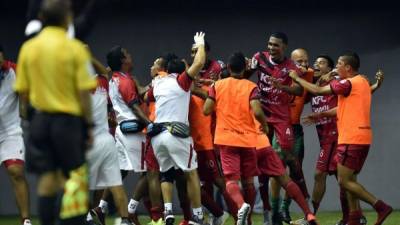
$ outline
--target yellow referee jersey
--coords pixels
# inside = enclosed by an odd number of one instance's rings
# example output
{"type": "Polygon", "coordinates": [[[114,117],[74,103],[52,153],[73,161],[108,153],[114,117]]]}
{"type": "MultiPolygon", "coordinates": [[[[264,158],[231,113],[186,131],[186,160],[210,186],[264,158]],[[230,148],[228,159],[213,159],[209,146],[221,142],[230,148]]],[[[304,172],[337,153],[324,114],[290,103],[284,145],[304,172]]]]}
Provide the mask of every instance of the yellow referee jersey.
{"type": "Polygon", "coordinates": [[[14,87],[17,92],[24,93],[28,93],[30,102],[34,108],[41,111],[51,113],[64,113],[81,116],[82,112],[79,101],[79,90],[89,90],[95,88],[97,84],[94,74],[89,53],[81,42],[75,39],[68,38],[64,29],[59,27],[53,27],[49,26],[44,28],[37,36],[24,43],[20,51],[18,59],[17,68],[18,73],[14,87]]]}

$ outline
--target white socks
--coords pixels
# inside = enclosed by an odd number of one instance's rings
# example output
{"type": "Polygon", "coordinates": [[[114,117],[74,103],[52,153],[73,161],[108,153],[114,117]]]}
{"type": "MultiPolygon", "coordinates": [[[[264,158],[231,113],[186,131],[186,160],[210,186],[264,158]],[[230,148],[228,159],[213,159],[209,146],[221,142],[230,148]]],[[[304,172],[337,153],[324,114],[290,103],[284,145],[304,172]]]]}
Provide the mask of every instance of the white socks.
{"type": "Polygon", "coordinates": [[[101,199],[98,207],[102,208],[101,209],[101,210],[104,214],[107,213],[108,209],[108,203],[106,201],[102,200],[101,199]]]}
{"type": "Polygon", "coordinates": [[[204,217],[202,207],[198,207],[200,208],[193,208],[193,215],[197,216],[199,219],[203,219],[204,217]]]}
{"type": "Polygon", "coordinates": [[[139,202],[133,199],[132,198],[129,202],[128,207],[128,213],[133,214],[136,212],[137,207],[139,204],[139,202]]]}

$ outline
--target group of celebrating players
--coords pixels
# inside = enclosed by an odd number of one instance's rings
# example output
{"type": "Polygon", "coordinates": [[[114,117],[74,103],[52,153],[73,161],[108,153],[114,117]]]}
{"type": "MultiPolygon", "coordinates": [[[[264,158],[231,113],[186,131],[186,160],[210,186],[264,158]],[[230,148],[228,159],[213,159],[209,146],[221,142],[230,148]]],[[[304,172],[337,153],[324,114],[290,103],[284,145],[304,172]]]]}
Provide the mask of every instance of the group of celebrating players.
{"type": "Polygon", "coordinates": [[[132,74],[132,57],[124,47],[114,46],[106,55],[108,69],[91,56],[82,43],[67,37],[64,13],[49,2],[42,10],[46,22],[42,31],[23,45],[16,65],[4,60],[1,48],[1,96],[0,157],[12,179],[23,224],[30,225],[28,185],[23,173],[25,157],[18,108],[18,93],[24,109],[33,107],[29,131],[26,156],[28,170],[39,174],[39,217],[42,225],[53,224],[59,215],[63,224],[79,224],[84,212],[86,222],[104,225],[111,193],[121,219],[121,224],[140,224],[135,211],[142,200],[154,225],[174,225],[173,191],[175,182],[184,218],[180,224],[206,225],[223,225],[231,215],[237,225],[253,224],[251,217],[256,195],[254,179],[258,178],[260,194],[264,209],[264,225],[290,223],[318,224],[316,215],[324,194],[327,175],[335,175],[340,187],[340,200],[343,217],[336,225],[356,225],[367,224],[358,200],[368,203],[377,211],[376,225],[380,225],[392,211],[391,207],[368,192],[357,180],[357,175],[361,170],[368,153],[372,137],[370,121],[371,94],[382,85],[383,71],[377,71],[375,83],[371,84],[364,75],[359,74],[360,60],[355,52],[342,53],[336,63],[327,55],[319,55],[311,68],[306,49],[295,49],[289,58],[284,55],[289,42],[285,33],[277,32],[269,36],[266,50],[258,52],[248,59],[240,52],[233,53],[225,63],[209,58],[210,46],[205,40],[203,32],[196,32],[191,50],[192,60],[188,63],[171,53],[156,58],[150,70],[152,82],[143,87],[132,74]],[[317,161],[313,192],[309,196],[302,169],[304,154],[303,130],[300,117],[306,103],[311,103],[312,113],[303,118],[303,123],[316,125],[321,150],[317,161]],[[141,173],[129,202],[122,183],[129,171],[141,173]],[[52,82],[56,66],[41,65],[37,59],[40,54],[48,54],[43,61],[48,62],[59,60],[66,72],[52,82]],[[291,221],[289,208],[292,198],[305,214],[301,221],[291,221]],[[85,194],[86,172],[90,190],[95,192],[91,205],[99,205],[88,211],[83,205],[87,200],[85,194]],[[45,91],[46,87],[65,87],[66,93],[75,84],[79,90],[88,91],[89,95],[66,94],[53,88],[45,91]],[[54,216],[55,197],[61,182],[64,188],[60,210],[54,216]],[[214,185],[223,197],[227,211],[214,198],[214,185]],[[45,41],[48,46],[56,46],[65,52],[52,55],[50,47],[39,51],[45,41]],[[84,119],[84,129],[80,129],[80,124],[65,114],[72,114],[84,119]],[[67,102],[76,96],[81,101],[76,106],[67,102]],[[50,76],[40,78],[33,76],[46,73],[48,69],[50,76]],[[74,79],[67,81],[70,72],[76,70],[74,79]],[[285,197],[281,202],[280,187],[285,190],[285,197]],[[206,222],[202,205],[209,211],[206,222]],[[70,215],[82,215],[72,220],[70,215]],[[313,209],[307,204],[310,197],[313,209]],[[73,60],[73,67],[65,66],[73,60]],[[256,83],[250,80],[256,74],[256,83]],[[71,106],[81,107],[77,112],[71,106]],[[61,46],[59,40],[69,44],[61,46]],[[88,172],[84,166],[86,161],[88,165],[88,172]],[[55,16],[54,11],[64,16],[55,16]]]}

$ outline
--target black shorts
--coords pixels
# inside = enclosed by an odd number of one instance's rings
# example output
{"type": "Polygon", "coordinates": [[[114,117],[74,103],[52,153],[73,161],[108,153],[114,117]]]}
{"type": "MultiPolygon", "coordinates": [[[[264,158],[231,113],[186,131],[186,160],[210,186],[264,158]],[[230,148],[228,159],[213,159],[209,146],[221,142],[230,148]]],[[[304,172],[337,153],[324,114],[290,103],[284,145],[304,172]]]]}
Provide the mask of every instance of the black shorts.
{"type": "Polygon", "coordinates": [[[30,124],[26,154],[26,166],[29,172],[40,174],[51,171],[61,170],[67,177],[70,171],[79,167],[85,162],[86,127],[81,117],[74,116],[66,114],[53,114],[40,112],[34,114],[30,124]]]}

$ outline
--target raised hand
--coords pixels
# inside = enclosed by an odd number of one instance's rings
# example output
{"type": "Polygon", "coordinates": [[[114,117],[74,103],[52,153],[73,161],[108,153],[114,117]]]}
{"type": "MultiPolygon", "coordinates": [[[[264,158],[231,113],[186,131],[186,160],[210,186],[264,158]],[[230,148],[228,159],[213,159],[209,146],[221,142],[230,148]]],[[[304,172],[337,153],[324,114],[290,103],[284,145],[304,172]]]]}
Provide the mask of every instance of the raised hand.
{"type": "Polygon", "coordinates": [[[379,86],[383,83],[384,77],[384,72],[380,69],[379,69],[376,74],[375,77],[378,87],[379,86]]]}
{"type": "Polygon", "coordinates": [[[205,43],[205,38],[204,40],[205,33],[203,32],[196,32],[195,36],[194,37],[195,46],[197,47],[201,45],[204,45],[205,43]]]}

